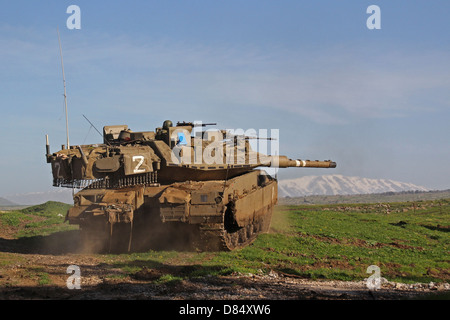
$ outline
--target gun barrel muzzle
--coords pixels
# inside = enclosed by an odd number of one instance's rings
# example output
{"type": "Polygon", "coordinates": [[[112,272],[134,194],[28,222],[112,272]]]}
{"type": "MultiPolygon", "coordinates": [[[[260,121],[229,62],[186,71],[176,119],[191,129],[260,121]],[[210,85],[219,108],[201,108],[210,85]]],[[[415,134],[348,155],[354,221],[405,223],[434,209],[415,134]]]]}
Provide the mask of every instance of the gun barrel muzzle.
{"type": "Polygon", "coordinates": [[[272,161],[270,162],[270,166],[273,167],[285,168],[290,167],[301,167],[324,168],[335,168],[337,163],[330,160],[321,161],[317,160],[314,161],[308,160],[295,159],[297,160],[290,159],[285,156],[272,156],[272,161]]]}

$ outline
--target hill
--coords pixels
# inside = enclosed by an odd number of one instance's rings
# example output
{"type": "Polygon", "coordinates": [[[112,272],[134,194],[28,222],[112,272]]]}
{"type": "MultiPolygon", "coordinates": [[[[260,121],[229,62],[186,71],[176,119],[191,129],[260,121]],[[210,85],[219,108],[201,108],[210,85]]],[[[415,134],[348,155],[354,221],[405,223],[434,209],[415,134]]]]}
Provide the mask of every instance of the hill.
{"type": "Polygon", "coordinates": [[[48,201],[48,202],[41,204],[33,206],[28,207],[20,210],[21,213],[28,214],[42,215],[49,216],[53,216],[59,214],[64,213],[72,206],[65,203],[58,202],[54,201],[48,201]]]}
{"type": "Polygon", "coordinates": [[[73,227],[64,222],[66,213],[71,206],[67,204],[50,201],[43,204],[15,210],[0,212],[0,238],[9,239],[21,237],[28,237],[38,235],[47,235],[58,231],[72,229],[73,227]]]}

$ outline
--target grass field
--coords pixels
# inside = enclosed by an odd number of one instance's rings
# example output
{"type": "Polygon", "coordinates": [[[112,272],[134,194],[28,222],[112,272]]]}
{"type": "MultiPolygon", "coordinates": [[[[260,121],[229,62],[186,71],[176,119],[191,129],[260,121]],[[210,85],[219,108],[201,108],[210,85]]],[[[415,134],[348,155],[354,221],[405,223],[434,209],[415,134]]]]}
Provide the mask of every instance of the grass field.
{"type": "Polygon", "coordinates": [[[305,277],[347,280],[355,280],[367,278],[366,269],[371,265],[377,265],[381,270],[381,275],[390,281],[411,282],[448,281],[450,277],[450,269],[449,202],[439,204],[431,201],[422,203],[414,209],[409,203],[398,203],[386,205],[285,206],[279,207],[272,226],[275,232],[260,237],[254,246],[236,254],[239,259],[258,262],[280,271],[305,277]]]}
{"type": "Polygon", "coordinates": [[[215,275],[227,275],[235,272],[246,273],[268,273],[272,270],[278,272],[306,278],[319,279],[362,280],[368,277],[367,269],[371,264],[380,267],[381,276],[390,281],[410,283],[422,282],[448,282],[450,278],[450,238],[449,234],[450,200],[423,202],[412,207],[410,203],[398,203],[386,205],[306,206],[278,206],[274,215],[271,232],[260,236],[251,246],[234,252],[207,253],[182,253],[167,251],[139,253],[117,256],[109,256],[110,261],[131,274],[140,272],[144,268],[168,268],[176,266],[180,277],[215,275]]]}
{"type": "MultiPolygon", "coordinates": [[[[114,271],[109,277],[153,277],[156,282],[170,282],[198,276],[216,276],[237,273],[256,273],[267,274],[273,271],[306,278],[317,279],[362,280],[368,277],[367,268],[371,265],[379,266],[382,276],[390,281],[409,283],[450,282],[450,199],[442,200],[380,204],[357,204],[282,206],[276,207],[273,218],[271,232],[259,236],[255,242],[247,248],[231,252],[202,252],[153,251],[116,255],[110,254],[95,255],[114,271]]],[[[58,203],[51,202],[19,210],[0,213],[0,228],[3,239],[6,231],[10,238],[28,242],[58,234],[60,239],[65,233],[73,235],[75,227],[63,222],[65,213],[70,206],[58,203]]],[[[13,263],[10,251],[0,253],[3,263],[13,263]]],[[[45,282],[45,274],[40,270],[41,281],[45,282]]]]}

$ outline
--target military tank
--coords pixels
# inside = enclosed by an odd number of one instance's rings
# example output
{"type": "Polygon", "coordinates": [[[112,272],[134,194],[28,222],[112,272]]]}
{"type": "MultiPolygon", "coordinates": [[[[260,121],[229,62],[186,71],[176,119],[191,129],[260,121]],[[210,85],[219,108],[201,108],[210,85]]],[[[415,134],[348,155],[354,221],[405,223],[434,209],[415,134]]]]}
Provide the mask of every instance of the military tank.
{"type": "Polygon", "coordinates": [[[104,126],[103,131],[103,143],[67,147],[63,145],[61,150],[51,154],[47,135],[46,150],[46,161],[52,165],[53,186],[82,189],[73,195],[74,206],[67,211],[66,220],[71,224],[79,225],[84,248],[96,252],[122,252],[157,248],[169,243],[185,244],[197,250],[208,251],[234,250],[249,245],[258,235],[269,230],[273,208],[277,201],[277,180],[260,168],[269,167],[283,168],[298,167],[335,168],[337,164],[330,160],[323,161],[295,160],[279,155],[271,156],[253,150],[251,140],[255,137],[233,134],[225,130],[202,130],[207,124],[197,125],[191,122],[179,122],[175,125],[168,120],[154,131],[134,132],[125,125],[104,126]]]}

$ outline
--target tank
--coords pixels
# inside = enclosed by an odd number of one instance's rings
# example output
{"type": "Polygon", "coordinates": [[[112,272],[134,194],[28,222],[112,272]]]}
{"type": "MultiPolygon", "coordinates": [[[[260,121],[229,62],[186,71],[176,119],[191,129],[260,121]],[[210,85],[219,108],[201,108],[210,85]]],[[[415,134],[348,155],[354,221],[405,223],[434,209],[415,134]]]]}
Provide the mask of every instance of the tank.
{"type": "Polygon", "coordinates": [[[46,161],[51,164],[54,186],[80,190],[73,195],[74,205],[67,211],[66,220],[71,224],[79,225],[83,249],[93,252],[122,252],[164,248],[188,248],[204,251],[232,250],[244,247],[253,242],[258,235],[269,230],[273,209],[277,202],[277,179],[265,172],[264,168],[310,167],[321,168],[334,168],[337,164],[329,159],[325,161],[293,159],[277,155],[273,156],[253,150],[251,141],[257,137],[233,134],[225,130],[204,130],[205,124],[197,125],[191,122],[179,122],[175,126],[169,119],[154,131],[134,132],[125,125],[104,126],[103,131],[103,143],[63,147],[58,152],[52,153],[46,136],[46,161]]]}

